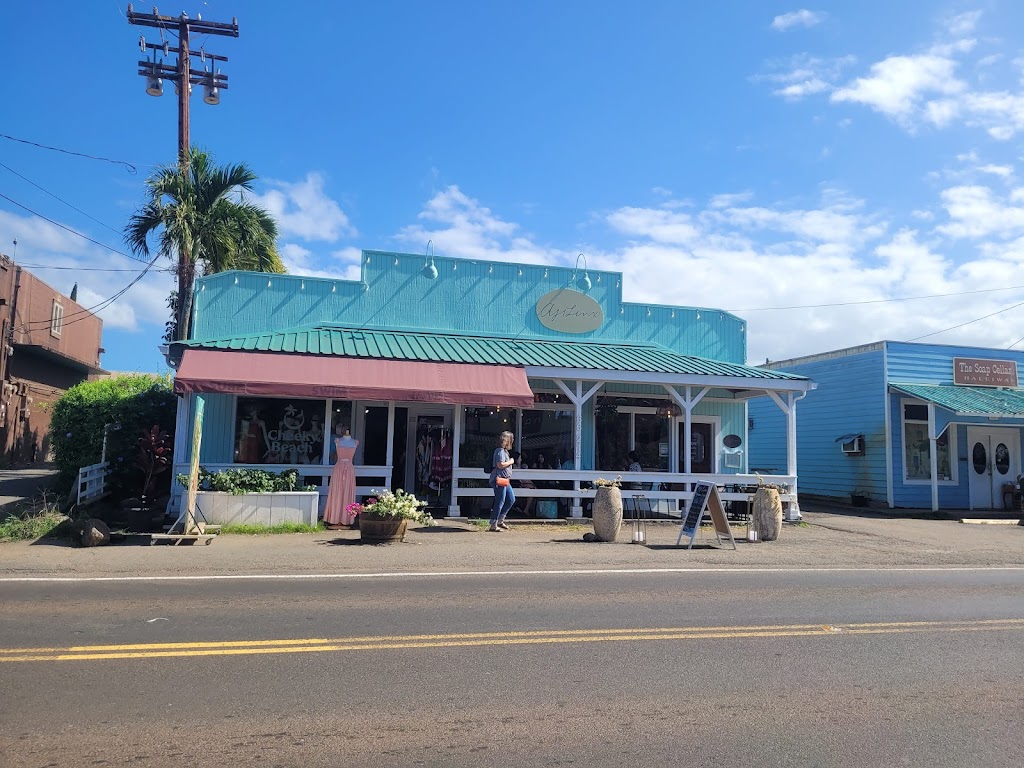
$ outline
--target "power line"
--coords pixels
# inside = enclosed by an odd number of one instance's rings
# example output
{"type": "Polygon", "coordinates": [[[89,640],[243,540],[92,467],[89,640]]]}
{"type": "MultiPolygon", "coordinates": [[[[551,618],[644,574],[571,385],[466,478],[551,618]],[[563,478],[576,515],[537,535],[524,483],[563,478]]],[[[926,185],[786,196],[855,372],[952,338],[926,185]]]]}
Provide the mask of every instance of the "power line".
{"type": "MultiPolygon", "coordinates": [[[[158,256],[153,259],[142,272],[124,287],[106,299],[93,306],[65,315],[64,319],[80,316],[78,320],[72,320],[68,322],[63,322],[62,326],[67,326],[87,319],[96,313],[108,307],[124,295],[143,278],[160,257],[158,256]]],[[[45,327],[52,324],[52,319],[29,321],[21,324],[18,328],[23,331],[33,330],[33,326],[40,327],[45,327]]]]}
{"type": "Polygon", "coordinates": [[[66,231],[121,256],[131,260],[146,263],[145,260],[132,256],[91,238],[45,216],[1,193],[0,197],[30,213],[66,231]]]}
{"type": "Polygon", "coordinates": [[[125,161],[117,160],[64,149],[14,137],[6,134],[0,134],[0,137],[13,141],[29,145],[48,150],[95,160],[103,161],[118,165],[122,165],[133,175],[137,175],[137,170],[136,165],[125,161]]]}
{"type": "Polygon", "coordinates": [[[907,340],[907,342],[911,342],[926,338],[969,325],[1024,305],[1024,301],[1019,303],[1009,306],[997,311],[981,317],[941,330],[933,332],[907,340]]]}
{"type": "MultiPolygon", "coordinates": [[[[30,264],[20,263],[19,266],[26,268],[56,270],[70,270],[88,272],[138,272],[145,271],[145,268],[141,269],[127,268],[99,268],[93,267],[46,265],[47,264],[30,264]]],[[[156,271],[171,271],[170,267],[165,269],[156,271]]]]}
{"type": "Polygon", "coordinates": [[[113,228],[51,192],[47,190],[11,168],[5,164],[0,163],[0,166],[33,186],[67,206],[118,235],[123,235],[123,233],[113,228]]]}
{"type": "Polygon", "coordinates": [[[740,309],[729,309],[724,311],[736,313],[741,312],[768,311],[775,311],[814,308],[825,308],[905,301],[925,299],[952,297],[1000,291],[1024,289],[1024,285],[975,290],[950,293],[868,300],[807,305],[800,305],[773,307],[764,307],[740,309]]]}

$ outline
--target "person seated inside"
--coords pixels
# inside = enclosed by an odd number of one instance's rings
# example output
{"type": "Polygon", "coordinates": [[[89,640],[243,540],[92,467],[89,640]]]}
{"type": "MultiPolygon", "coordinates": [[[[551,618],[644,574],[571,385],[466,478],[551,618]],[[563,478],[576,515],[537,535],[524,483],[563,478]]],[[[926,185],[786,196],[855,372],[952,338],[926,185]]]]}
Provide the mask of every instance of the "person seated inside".
{"type": "MultiPolygon", "coordinates": [[[[533,507],[536,501],[535,497],[524,495],[517,497],[523,501],[520,506],[522,513],[526,516],[532,516],[533,507]]],[[[514,469],[529,469],[530,467],[523,459],[523,455],[518,452],[512,452],[511,456],[515,461],[514,469]]],[[[514,487],[530,489],[535,489],[536,486],[532,480],[514,478],[512,482],[514,487]]]]}

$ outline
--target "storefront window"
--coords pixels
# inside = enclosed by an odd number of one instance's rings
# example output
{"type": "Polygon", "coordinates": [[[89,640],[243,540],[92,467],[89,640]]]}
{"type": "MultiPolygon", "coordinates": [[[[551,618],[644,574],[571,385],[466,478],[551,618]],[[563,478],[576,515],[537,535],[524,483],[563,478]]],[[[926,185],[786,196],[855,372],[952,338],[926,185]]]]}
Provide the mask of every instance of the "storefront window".
{"type": "Polygon", "coordinates": [[[518,449],[523,453],[523,461],[532,469],[568,469],[574,467],[574,410],[557,410],[539,409],[537,410],[524,410],[522,416],[522,434],[518,440],[518,449]]]}
{"type": "Polygon", "coordinates": [[[321,464],[325,435],[323,420],[326,407],[326,401],[282,398],[239,398],[236,414],[234,458],[236,463],[253,464],[321,464]]]}
{"type": "MultiPolygon", "coordinates": [[[[909,403],[904,405],[904,433],[905,475],[907,480],[931,481],[931,473],[930,442],[928,438],[927,406],[909,403]],[[924,421],[920,420],[923,415],[924,421]]],[[[952,427],[950,425],[936,441],[938,476],[939,481],[947,481],[951,479],[951,467],[949,446],[952,427]]]]}
{"type": "Polygon", "coordinates": [[[641,465],[645,471],[668,471],[670,423],[669,419],[657,413],[658,404],[664,401],[637,398],[599,397],[596,408],[596,445],[598,469],[608,471],[624,471],[628,466],[628,452],[634,449],[639,456],[641,465]]]}
{"type": "MultiPolygon", "coordinates": [[[[517,417],[516,409],[497,407],[467,407],[464,412],[465,420],[459,455],[459,463],[460,467],[482,468],[490,457],[497,444],[498,438],[503,431],[515,432],[517,417]]],[[[517,435],[514,450],[521,450],[520,437],[517,435]]]]}

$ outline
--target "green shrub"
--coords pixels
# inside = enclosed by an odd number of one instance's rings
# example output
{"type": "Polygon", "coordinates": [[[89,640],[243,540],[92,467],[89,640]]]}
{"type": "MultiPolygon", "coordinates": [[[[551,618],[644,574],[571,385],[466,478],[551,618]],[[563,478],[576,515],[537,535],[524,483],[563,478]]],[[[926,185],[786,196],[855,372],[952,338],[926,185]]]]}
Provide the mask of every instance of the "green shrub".
{"type": "MultiPolygon", "coordinates": [[[[290,469],[277,473],[259,469],[245,468],[222,470],[211,473],[200,466],[198,481],[199,490],[226,492],[235,495],[250,493],[262,493],[318,490],[316,486],[299,487],[299,472],[295,469],[290,469]]],[[[177,479],[182,486],[187,488],[189,477],[185,474],[178,474],[177,479]]]]}
{"type": "MultiPolygon", "coordinates": [[[[68,390],[54,405],[51,421],[51,438],[60,486],[65,489],[70,488],[76,480],[79,468],[100,462],[105,424],[120,424],[120,429],[109,430],[107,438],[107,456],[111,470],[106,482],[115,499],[141,495],[145,472],[135,464],[138,439],[155,425],[173,435],[175,426],[176,400],[168,381],[151,375],[131,374],[81,383],[68,390]]],[[[154,490],[154,496],[162,495],[169,491],[170,476],[168,472],[154,490]]]]}
{"type": "Polygon", "coordinates": [[[249,524],[239,524],[225,525],[220,528],[220,533],[224,534],[247,535],[263,535],[297,533],[314,533],[326,530],[323,524],[310,525],[305,523],[287,522],[273,525],[249,524]]]}

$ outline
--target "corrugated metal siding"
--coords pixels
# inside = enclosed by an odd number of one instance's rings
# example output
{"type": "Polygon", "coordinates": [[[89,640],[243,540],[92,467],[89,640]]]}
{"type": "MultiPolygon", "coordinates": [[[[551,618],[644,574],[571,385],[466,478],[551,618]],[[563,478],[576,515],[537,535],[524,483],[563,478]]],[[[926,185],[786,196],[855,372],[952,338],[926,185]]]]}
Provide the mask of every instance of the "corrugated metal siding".
{"type": "MultiPolygon", "coordinates": [[[[772,399],[766,397],[749,400],[747,414],[753,426],[748,433],[748,464],[751,472],[758,472],[764,474],[786,474],[787,468],[786,417],[772,399]]],[[[801,415],[801,409],[798,404],[798,425],[801,415]]],[[[802,477],[798,487],[803,490],[802,477]]]]}
{"type": "Polygon", "coordinates": [[[324,324],[385,327],[398,329],[572,340],[652,342],[680,353],[741,364],[746,362],[746,321],[718,309],[622,303],[621,273],[590,271],[592,288],[587,294],[602,307],[605,321],[599,330],[584,334],[563,334],[542,326],[534,308],[544,293],[567,286],[574,270],[560,267],[437,258],[438,278],[432,281],[422,276],[423,256],[365,251],[361,271],[364,282],[228,271],[197,280],[194,331],[196,339],[212,339],[324,324]]]}
{"type": "Polygon", "coordinates": [[[390,359],[426,362],[447,362],[608,370],[639,373],[650,372],[782,380],[794,378],[791,374],[680,354],[656,345],[583,343],[466,336],[337,328],[311,328],[250,337],[235,337],[191,342],[188,346],[229,351],[240,347],[275,353],[298,353],[313,346],[305,341],[310,337],[319,337],[326,329],[332,338],[331,349],[335,354],[360,358],[377,358],[382,355],[390,359]]]}
{"type": "MultiPolygon", "coordinates": [[[[846,497],[855,489],[866,491],[876,501],[886,500],[885,463],[885,433],[883,395],[885,388],[882,351],[878,348],[859,354],[833,358],[795,366],[788,371],[812,378],[819,387],[797,403],[797,452],[799,487],[801,492],[825,496],[846,497]],[[836,438],[851,433],[863,433],[865,437],[865,453],[859,456],[843,454],[836,438]]],[[[755,420],[751,465],[785,468],[785,417],[774,402],[765,397],[750,402],[750,416],[755,420]]]]}

